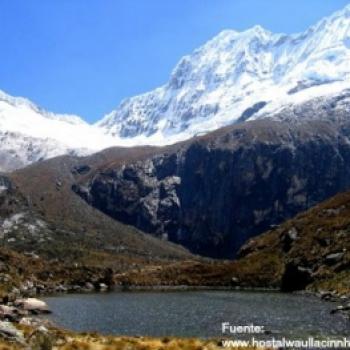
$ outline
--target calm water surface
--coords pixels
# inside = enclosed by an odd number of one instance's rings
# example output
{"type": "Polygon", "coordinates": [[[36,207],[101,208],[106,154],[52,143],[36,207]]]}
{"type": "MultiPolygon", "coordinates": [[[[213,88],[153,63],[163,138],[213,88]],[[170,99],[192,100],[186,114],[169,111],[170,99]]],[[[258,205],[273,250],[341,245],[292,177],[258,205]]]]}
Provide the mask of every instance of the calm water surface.
{"type": "Polygon", "coordinates": [[[277,336],[311,336],[350,335],[350,322],[339,315],[330,315],[330,311],[336,304],[323,302],[316,298],[300,295],[257,292],[206,291],[185,292],[116,292],[104,294],[95,294],[69,295],[45,298],[53,313],[50,317],[60,326],[78,331],[97,331],[103,334],[157,336],[180,336],[221,337],[221,322],[229,322],[234,325],[261,325],[277,336]]]}

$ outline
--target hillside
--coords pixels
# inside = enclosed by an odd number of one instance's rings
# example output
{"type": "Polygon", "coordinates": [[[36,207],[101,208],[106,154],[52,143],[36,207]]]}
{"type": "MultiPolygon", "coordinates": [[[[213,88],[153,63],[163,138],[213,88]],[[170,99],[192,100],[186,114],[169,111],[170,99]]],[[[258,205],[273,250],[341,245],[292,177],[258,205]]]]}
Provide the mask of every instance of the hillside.
{"type": "Polygon", "coordinates": [[[298,290],[306,288],[314,290],[336,291],[340,293],[348,294],[350,289],[350,192],[341,193],[286,222],[282,224],[275,229],[249,241],[240,251],[238,262],[233,265],[237,278],[247,285],[253,285],[262,287],[271,286],[279,287],[283,290],[288,291],[298,290]]]}
{"type": "Polygon", "coordinates": [[[0,177],[0,298],[5,300],[23,295],[69,291],[99,290],[101,285],[108,288],[114,285],[114,275],[145,267],[151,264],[163,265],[187,259],[199,260],[183,248],[174,244],[151,237],[133,228],[114,221],[89,206],[71,190],[71,184],[75,171],[81,171],[74,167],[78,158],[67,156],[40,163],[18,173],[0,177]]]}
{"type": "MultiPolygon", "coordinates": [[[[44,219],[65,232],[66,241],[76,240],[80,244],[84,244],[95,249],[102,249],[111,253],[141,256],[148,259],[159,258],[176,258],[188,256],[187,252],[179,247],[146,235],[135,229],[112,220],[105,215],[89,206],[71,191],[77,173],[84,172],[84,168],[79,166],[83,164],[92,168],[103,162],[109,161],[109,150],[101,154],[84,159],[78,157],[64,156],[36,164],[11,174],[10,178],[28,200],[31,208],[42,215],[44,219]]],[[[116,154],[120,153],[116,149],[116,154]]]]}
{"type": "Polygon", "coordinates": [[[38,293],[51,293],[59,291],[77,291],[99,289],[101,284],[111,287],[114,283],[114,274],[119,274],[155,263],[161,265],[188,259],[198,259],[179,246],[145,235],[136,229],[114,221],[89,206],[76,195],[71,189],[74,173],[80,169],[74,167],[79,158],[66,156],[37,164],[9,176],[0,176],[0,237],[1,241],[0,254],[0,298],[12,298],[21,295],[34,295],[38,293]]]}

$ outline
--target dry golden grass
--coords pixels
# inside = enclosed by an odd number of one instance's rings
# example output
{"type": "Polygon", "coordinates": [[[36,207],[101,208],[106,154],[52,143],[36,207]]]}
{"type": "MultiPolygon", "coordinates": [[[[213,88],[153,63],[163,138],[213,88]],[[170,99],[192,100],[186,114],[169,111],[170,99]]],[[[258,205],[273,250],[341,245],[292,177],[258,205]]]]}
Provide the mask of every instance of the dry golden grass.
{"type": "Polygon", "coordinates": [[[259,285],[269,284],[279,286],[284,272],[284,266],[291,262],[299,266],[305,266],[311,268],[313,272],[313,281],[306,287],[313,291],[322,290],[335,291],[341,294],[350,294],[350,192],[340,194],[285,222],[275,229],[253,239],[241,249],[242,258],[233,265],[238,274],[243,273],[246,282],[250,281],[259,285]],[[335,253],[343,254],[342,258],[335,262],[327,261],[327,256],[335,253]],[[290,232],[296,232],[296,239],[287,243],[290,232]]]}
{"type": "MultiPolygon", "coordinates": [[[[0,350],[20,350],[24,349],[37,350],[222,350],[223,348],[218,340],[203,340],[195,338],[157,338],[135,337],[107,337],[95,335],[81,335],[71,334],[63,336],[57,336],[57,334],[52,334],[52,340],[40,341],[28,341],[27,345],[23,345],[1,341],[0,339],[0,350]]],[[[231,347],[226,349],[232,350],[240,348],[231,347]]],[[[243,348],[247,350],[251,350],[253,348],[243,348]]]]}
{"type": "MultiPolygon", "coordinates": [[[[185,338],[165,337],[158,338],[144,337],[114,336],[103,336],[96,333],[78,333],[56,328],[50,328],[48,332],[43,332],[36,330],[29,326],[21,325],[16,325],[23,335],[25,340],[25,344],[21,344],[5,341],[0,336],[0,350],[222,350],[221,341],[214,339],[185,338]]],[[[235,350],[239,348],[234,347],[228,348],[224,349],[235,350]]],[[[246,350],[250,350],[253,348],[245,347],[246,350]]]]}
{"type": "Polygon", "coordinates": [[[219,342],[211,340],[189,339],[161,338],[163,339],[145,338],[132,338],[128,337],[116,338],[104,337],[106,338],[82,337],[69,340],[66,344],[53,348],[59,350],[179,350],[217,350],[222,349],[219,342]]]}

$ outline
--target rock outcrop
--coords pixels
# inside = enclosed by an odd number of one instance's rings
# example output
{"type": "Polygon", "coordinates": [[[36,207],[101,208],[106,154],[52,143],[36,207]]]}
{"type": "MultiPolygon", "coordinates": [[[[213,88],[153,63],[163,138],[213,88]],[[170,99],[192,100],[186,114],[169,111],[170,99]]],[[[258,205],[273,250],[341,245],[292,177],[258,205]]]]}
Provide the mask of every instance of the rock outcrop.
{"type": "Polygon", "coordinates": [[[157,150],[154,154],[140,160],[124,161],[117,164],[111,162],[89,176],[82,176],[72,188],[77,193],[93,206],[117,220],[135,226],[144,231],[184,245],[196,253],[216,257],[233,257],[246,240],[261,233],[338,192],[350,188],[350,154],[349,123],[344,119],[330,121],[313,119],[297,122],[265,120],[256,121],[230,127],[173,147],[157,150]]]}

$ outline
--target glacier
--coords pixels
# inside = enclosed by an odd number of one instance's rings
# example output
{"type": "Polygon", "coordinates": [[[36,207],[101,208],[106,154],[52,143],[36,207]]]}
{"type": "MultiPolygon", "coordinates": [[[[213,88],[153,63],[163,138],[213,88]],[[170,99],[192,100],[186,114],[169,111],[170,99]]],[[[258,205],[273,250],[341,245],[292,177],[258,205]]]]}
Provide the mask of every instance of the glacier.
{"type": "Polygon", "coordinates": [[[337,93],[349,87],[350,83],[350,5],[320,21],[303,33],[289,35],[272,33],[258,25],[244,32],[225,30],[191,54],[182,58],[173,71],[169,80],[166,84],[150,92],[127,99],[95,125],[105,130],[105,134],[136,140],[146,137],[151,144],[162,144],[175,142],[231,124],[239,120],[246,111],[259,103],[264,105],[251,119],[277,111],[287,104],[298,104],[313,98],[337,93]]]}

